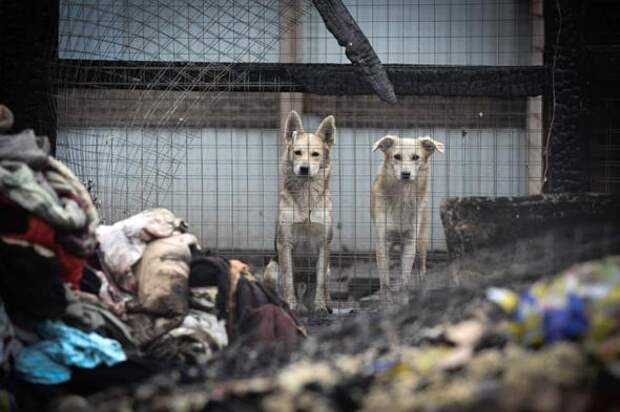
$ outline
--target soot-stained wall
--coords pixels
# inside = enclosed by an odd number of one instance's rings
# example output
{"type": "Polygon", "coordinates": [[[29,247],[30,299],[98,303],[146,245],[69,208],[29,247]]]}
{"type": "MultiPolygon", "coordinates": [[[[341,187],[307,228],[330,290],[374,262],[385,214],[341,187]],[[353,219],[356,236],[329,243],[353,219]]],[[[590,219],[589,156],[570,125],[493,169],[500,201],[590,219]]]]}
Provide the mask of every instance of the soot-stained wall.
{"type": "Polygon", "coordinates": [[[52,72],[57,48],[58,0],[39,1],[35,0],[0,0],[0,102],[11,108],[15,116],[14,132],[27,128],[33,128],[37,134],[48,136],[54,146],[56,134],[55,108],[53,103],[52,72]]]}

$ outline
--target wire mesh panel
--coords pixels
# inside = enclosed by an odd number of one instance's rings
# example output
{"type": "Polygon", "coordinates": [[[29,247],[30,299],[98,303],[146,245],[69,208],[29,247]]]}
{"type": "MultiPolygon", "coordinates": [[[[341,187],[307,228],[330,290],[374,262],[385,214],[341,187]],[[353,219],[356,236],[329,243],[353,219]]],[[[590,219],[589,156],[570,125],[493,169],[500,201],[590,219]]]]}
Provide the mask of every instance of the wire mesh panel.
{"type": "Polygon", "coordinates": [[[278,62],[279,18],[280,9],[278,0],[244,1],[220,1],[181,0],[165,1],[131,0],[60,0],[59,57],[64,58],[146,61],[201,61],[214,62],[265,61],[278,62]]]}
{"type": "Polygon", "coordinates": [[[608,98],[606,99],[601,99],[592,103],[592,110],[594,113],[591,132],[593,137],[591,146],[593,171],[592,169],[592,188],[594,192],[612,193],[616,193],[620,192],[620,151],[618,143],[618,120],[616,115],[620,99],[608,98]]]}
{"type": "MultiPolygon", "coordinates": [[[[62,0],[61,11],[57,105],[59,128],[57,152],[90,187],[106,223],[116,221],[150,207],[166,207],[185,218],[204,246],[216,253],[249,261],[259,273],[276,253],[275,241],[282,176],[279,165],[283,150],[282,123],[292,109],[300,112],[306,131],[313,132],[325,116],[334,114],[337,132],[331,155],[331,195],[333,216],[329,286],[334,308],[359,307],[359,300],[376,292],[379,282],[374,250],[377,237],[371,219],[370,201],[372,186],[384,155],[372,151],[373,143],[387,134],[409,137],[428,136],[445,144],[445,153],[436,153],[430,158],[429,215],[429,267],[445,258],[446,244],[439,216],[440,203],[448,196],[515,196],[530,193],[531,166],[537,159],[539,127],[530,121],[531,109],[526,98],[454,97],[400,97],[397,105],[389,105],[372,96],[338,96],[291,93],[284,84],[272,84],[269,92],[260,92],[264,79],[236,77],[227,69],[238,63],[346,63],[343,53],[308,1],[173,1],[122,0],[94,1],[62,0]],[[139,75],[126,69],[141,62],[139,75]],[[206,75],[216,66],[222,75],[206,75]]],[[[345,2],[385,63],[492,65],[528,64],[531,40],[528,2],[514,0],[388,1],[357,0],[345,2]]],[[[441,284],[439,276],[430,283],[441,284]]]]}
{"type": "MultiPolygon", "coordinates": [[[[526,65],[531,63],[530,1],[493,0],[346,0],[345,4],[375,48],[382,62],[389,64],[478,65],[526,65]]],[[[325,27],[318,12],[312,8],[304,17],[304,61],[310,63],[348,63],[341,49],[325,27]]]]}

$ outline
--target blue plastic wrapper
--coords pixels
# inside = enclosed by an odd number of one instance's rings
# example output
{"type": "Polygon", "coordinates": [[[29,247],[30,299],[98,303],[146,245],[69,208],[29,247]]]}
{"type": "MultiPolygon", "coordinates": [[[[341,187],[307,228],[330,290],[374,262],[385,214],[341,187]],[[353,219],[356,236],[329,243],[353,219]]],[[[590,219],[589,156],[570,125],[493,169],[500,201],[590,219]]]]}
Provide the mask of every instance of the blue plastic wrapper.
{"type": "Polygon", "coordinates": [[[110,366],[126,360],[126,356],[119,342],[104,337],[94,332],[86,333],[74,328],[70,327],[59,321],[47,321],[38,326],[37,331],[43,340],[21,350],[15,360],[15,368],[21,378],[29,382],[48,385],[66,382],[71,378],[71,367],[77,367],[89,369],[103,364],[110,366]]]}

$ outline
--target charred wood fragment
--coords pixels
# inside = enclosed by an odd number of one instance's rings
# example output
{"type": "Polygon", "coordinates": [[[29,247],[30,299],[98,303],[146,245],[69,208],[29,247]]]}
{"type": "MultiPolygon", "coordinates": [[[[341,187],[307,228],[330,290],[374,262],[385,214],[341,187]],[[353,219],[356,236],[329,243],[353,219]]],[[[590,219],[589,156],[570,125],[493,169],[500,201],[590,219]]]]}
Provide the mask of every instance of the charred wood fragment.
{"type": "Polygon", "coordinates": [[[328,30],[334,35],[340,46],[345,47],[345,53],[347,57],[363,74],[374,90],[381,99],[390,103],[397,103],[397,98],[393,86],[379,58],[368,40],[342,1],[330,0],[313,0],[313,3],[319,12],[328,30]]]}

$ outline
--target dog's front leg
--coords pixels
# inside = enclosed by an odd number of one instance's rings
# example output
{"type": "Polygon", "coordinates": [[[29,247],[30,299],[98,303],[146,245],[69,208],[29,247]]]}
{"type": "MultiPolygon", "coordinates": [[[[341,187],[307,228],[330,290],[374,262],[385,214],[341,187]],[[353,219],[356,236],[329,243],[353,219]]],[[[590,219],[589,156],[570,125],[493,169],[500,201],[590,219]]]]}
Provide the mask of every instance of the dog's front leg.
{"type": "Polygon", "coordinates": [[[409,289],[413,265],[415,261],[415,255],[417,246],[416,243],[417,240],[415,234],[412,238],[408,236],[403,239],[402,244],[401,267],[401,277],[400,300],[402,304],[409,304],[409,289]]]}
{"type": "Polygon", "coordinates": [[[380,294],[381,302],[389,304],[393,303],[393,300],[390,285],[389,256],[389,246],[384,226],[378,225],[377,227],[376,257],[380,283],[380,294]]]}
{"type": "Polygon", "coordinates": [[[292,243],[289,237],[286,236],[279,240],[278,241],[277,245],[281,271],[283,279],[284,299],[289,305],[292,310],[297,310],[297,303],[295,295],[293,273],[292,250],[292,243]]]}
{"type": "Polygon", "coordinates": [[[329,313],[327,305],[329,301],[328,281],[329,263],[329,245],[327,242],[323,242],[319,250],[319,254],[317,262],[316,275],[317,282],[314,303],[314,310],[317,312],[329,313]]]}
{"type": "Polygon", "coordinates": [[[420,223],[417,236],[417,254],[419,261],[419,270],[416,277],[416,285],[420,285],[423,284],[426,272],[427,257],[427,253],[429,242],[428,214],[429,212],[422,212],[420,215],[420,223]]]}

